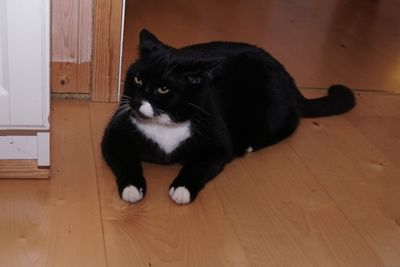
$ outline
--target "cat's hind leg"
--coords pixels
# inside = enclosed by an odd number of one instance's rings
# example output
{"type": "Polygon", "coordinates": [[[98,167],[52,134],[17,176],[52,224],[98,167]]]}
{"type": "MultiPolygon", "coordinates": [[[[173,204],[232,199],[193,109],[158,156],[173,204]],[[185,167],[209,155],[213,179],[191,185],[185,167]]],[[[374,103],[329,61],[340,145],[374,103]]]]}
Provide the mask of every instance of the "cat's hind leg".
{"type": "Polygon", "coordinates": [[[258,150],[278,143],[292,134],[296,129],[300,120],[300,116],[295,112],[290,112],[279,126],[275,126],[278,124],[270,125],[262,130],[258,129],[253,132],[257,133],[251,137],[250,146],[254,152],[258,150]]]}

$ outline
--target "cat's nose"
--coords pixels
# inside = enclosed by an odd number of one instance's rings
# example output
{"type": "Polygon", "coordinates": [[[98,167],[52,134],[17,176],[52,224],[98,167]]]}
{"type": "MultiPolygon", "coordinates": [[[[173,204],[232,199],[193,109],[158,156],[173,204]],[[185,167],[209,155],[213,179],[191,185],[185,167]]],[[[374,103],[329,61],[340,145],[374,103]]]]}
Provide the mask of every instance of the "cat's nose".
{"type": "Polygon", "coordinates": [[[145,101],[142,101],[140,106],[139,106],[138,110],[140,114],[147,118],[153,118],[154,116],[154,111],[152,106],[149,102],[145,101]]]}

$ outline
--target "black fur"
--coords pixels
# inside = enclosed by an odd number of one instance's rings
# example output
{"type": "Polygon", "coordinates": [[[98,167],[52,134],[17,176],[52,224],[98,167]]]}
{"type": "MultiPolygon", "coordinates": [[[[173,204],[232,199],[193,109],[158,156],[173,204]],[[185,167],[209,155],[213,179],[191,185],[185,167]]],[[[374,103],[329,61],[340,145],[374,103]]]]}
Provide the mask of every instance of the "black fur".
{"type": "Polygon", "coordinates": [[[347,87],[340,85],[330,86],[327,96],[311,100],[304,98],[283,66],[263,49],[245,43],[213,42],[176,49],[161,43],[153,34],[143,29],[140,34],[140,57],[130,68],[126,76],[125,87],[121,103],[106,129],[102,144],[103,156],[116,176],[120,195],[126,186],[133,185],[145,192],[146,184],[140,161],[144,160],[163,164],[182,163],[184,167],[171,185],[172,187],[185,186],[190,192],[190,201],[194,200],[200,190],[223,169],[225,164],[235,157],[243,155],[249,146],[256,150],[277,143],[294,132],[301,117],[311,117],[335,115],[350,110],[355,104],[354,95],[347,87]],[[191,121],[192,136],[170,154],[166,154],[155,144],[142,135],[130,120],[132,116],[139,119],[146,119],[137,110],[141,99],[146,99],[157,108],[156,113],[166,113],[177,122],[191,121]],[[168,94],[160,95],[156,89],[164,86],[170,90],[168,94]],[[141,80],[142,85],[135,82],[135,77],[141,80]]]}

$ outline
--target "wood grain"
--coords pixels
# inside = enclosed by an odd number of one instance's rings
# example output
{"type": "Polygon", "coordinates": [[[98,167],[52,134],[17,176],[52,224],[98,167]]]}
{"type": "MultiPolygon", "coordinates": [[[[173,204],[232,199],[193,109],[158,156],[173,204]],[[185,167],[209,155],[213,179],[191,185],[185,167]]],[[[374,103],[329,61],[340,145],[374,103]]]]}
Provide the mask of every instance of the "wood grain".
{"type": "Polygon", "coordinates": [[[90,94],[90,88],[89,83],[90,79],[89,77],[90,71],[90,63],[88,62],[79,64],[77,63],[53,62],[51,64],[51,83],[52,93],[77,94],[90,94]]]}
{"type": "Polygon", "coordinates": [[[117,97],[119,60],[120,40],[121,34],[122,0],[94,0],[93,41],[92,75],[92,100],[99,102],[117,102],[117,97]]]}
{"type": "Polygon", "coordinates": [[[103,242],[99,202],[97,193],[96,174],[94,167],[88,110],[84,103],[53,101],[51,137],[52,142],[51,153],[52,177],[46,180],[0,179],[0,208],[1,212],[0,227],[0,266],[47,266],[51,267],[90,266],[106,266],[103,242]]]}
{"type": "Polygon", "coordinates": [[[0,178],[36,178],[40,179],[49,178],[50,174],[50,168],[38,168],[37,161],[35,160],[0,160],[0,178]]]}
{"type": "Polygon", "coordinates": [[[221,198],[226,211],[238,235],[253,266],[383,266],[380,259],[348,220],[316,178],[307,168],[302,161],[285,142],[275,146],[246,156],[233,162],[215,181],[218,194],[221,198]]]}
{"type": "Polygon", "coordinates": [[[138,33],[143,28],[147,28],[155,33],[163,42],[178,47],[195,43],[216,40],[238,41],[252,43],[264,48],[280,61],[294,77],[300,87],[325,88],[335,83],[343,83],[357,89],[400,92],[400,77],[399,73],[400,53],[400,39],[398,33],[400,29],[399,2],[395,0],[379,1],[366,1],[362,0],[344,1],[332,0],[320,1],[316,0],[304,1],[262,1],[252,0],[244,2],[240,1],[197,1],[193,0],[172,2],[167,0],[151,1],[127,1],[124,40],[123,65],[123,80],[128,67],[137,57],[138,33]]]}
{"type": "Polygon", "coordinates": [[[92,40],[92,5],[93,0],[72,0],[68,1],[56,0],[51,0],[52,26],[52,61],[57,62],[62,62],[77,63],[90,62],[91,58],[92,40]]]}
{"type": "Polygon", "coordinates": [[[68,1],[52,0],[52,62],[51,66],[52,70],[51,84],[52,92],[57,93],[79,93],[86,94],[90,92],[89,73],[90,64],[92,53],[91,54],[92,42],[92,0],[76,1],[78,0],[68,1]]]}
{"type": "Polygon", "coordinates": [[[397,122],[400,121],[400,97],[393,95],[384,95],[368,94],[364,93],[359,95],[357,99],[359,104],[355,110],[349,114],[346,114],[345,118],[355,127],[372,143],[393,162],[398,166],[400,166],[400,129],[397,122]]]}
{"type": "MultiPolygon", "coordinates": [[[[338,117],[304,120],[296,134],[296,138],[290,139],[290,144],[312,173],[317,177],[320,184],[328,191],[335,202],[373,250],[380,255],[385,266],[396,266],[400,261],[400,234],[398,230],[398,220],[400,212],[398,205],[400,198],[397,188],[400,188],[400,166],[394,162],[365,137],[363,131],[358,129],[342,117],[338,117]]],[[[351,117],[352,112],[346,115],[351,117]]],[[[398,97],[393,95],[390,99],[398,97]]],[[[395,141],[398,136],[391,139],[395,141]]],[[[371,117],[373,112],[368,112],[371,117]]]]}

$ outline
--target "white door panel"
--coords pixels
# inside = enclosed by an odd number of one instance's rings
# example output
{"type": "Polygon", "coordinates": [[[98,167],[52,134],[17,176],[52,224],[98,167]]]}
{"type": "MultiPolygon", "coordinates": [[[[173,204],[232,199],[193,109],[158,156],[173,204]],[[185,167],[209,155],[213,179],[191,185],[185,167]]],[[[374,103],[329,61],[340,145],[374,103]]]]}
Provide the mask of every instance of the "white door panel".
{"type": "Polygon", "coordinates": [[[0,69],[0,127],[9,129],[18,128],[48,128],[48,123],[47,118],[48,114],[49,82],[49,5],[48,0],[0,0],[0,31],[1,54],[0,58],[1,62],[0,69]]]}
{"type": "Polygon", "coordinates": [[[10,124],[9,104],[8,77],[8,70],[7,45],[6,38],[2,37],[6,35],[7,29],[6,20],[6,2],[1,0],[0,1],[0,125],[6,125],[10,124]]]}
{"type": "Polygon", "coordinates": [[[39,166],[49,166],[50,162],[49,155],[50,151],[49,118],[50,104],[50,0],[0,0],[0,160],[9,159],[36,159],[39,166]]]}

